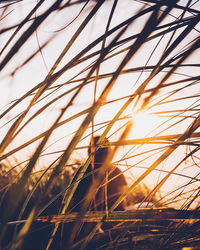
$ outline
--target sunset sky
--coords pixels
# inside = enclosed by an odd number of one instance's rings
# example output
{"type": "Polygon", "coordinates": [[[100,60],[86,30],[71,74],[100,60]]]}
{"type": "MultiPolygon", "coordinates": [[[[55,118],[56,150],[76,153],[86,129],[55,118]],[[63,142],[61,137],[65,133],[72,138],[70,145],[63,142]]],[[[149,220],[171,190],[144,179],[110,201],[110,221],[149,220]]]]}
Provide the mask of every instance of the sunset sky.
{"type": "MultiPolygon", "coordinates": [[[[147,137],[183,134],[190,125],[199,114],[199,102],[200,90],[198,81],[186,80],[200,75],[199,66],[200,50],[198,49],[168,78],[164,85],[143,110],[140,110],[150,90],[156,86],[170,69],[170,67],[164,69],[151,80],[145,89],[147,92],[142,94],[138,102],[134,99],[121,115],[119,119],[108,133],[110,142],[115,142],[119,140],[124,128],[118,129],[130,120],[134,123],[127,139],[143,139],[147,137]],[[176,80],[181,82],[172,85],[176,80]]],[[[53,13],[46,20],[16,54],[1,72],[0,114],[16,100],[45,79],[49,71],[64,48],[80,25],[97,2],[90,0],[87,5],[83,2],[53,13]],[[25,61],[46,42],[48,42],[33,59],[24,65],[25,61]]],[[[165,50],[168,43],[172,43],[186,27],[180,27],[172,36],[171,32],[145,42],[124,68],[104,103],[94,118],[94,134],[98,135],[104,133],[106,122],[112,119],[127,100],[147,78],[165,50]],[[148,70],[143,68],[149,66],[148,70]]],[[[99,56],[95,56],[90,59],[84,61],[68,70],[41,96],[38,102],[29,111],[20,127],[33,115],[46,104],[56,98],[56,101],[25,126],[7,148],[4,153],[8,152],[37,136],[48,129],[75,92],[74,90],[60,98],[61,94],[79,85],[86,76],[89,71],[81,72],[92,64],[99,56]]],[[[124,170],[130,184],[139,176],[161,155],[172,140],[151,143],[120,146],[112,162],[124,170]]],[[[114,2],[107,0],[90,21],[76,40],[54,72],[57,72],[76,55],[105,32],[110,12],[114,2]]],[[[87,113],[55,129],[45,147],[44,154],[37,163],[37,169],[45,168],[55,160],[67,146],[80,126],[87,113]]],[[[197,180],[192,184],[187,186],[186,190],[182,187],[178,192],[190,190],[199,186],[199,160],[198,153],[182,163],[161,189],[164,195],[194,178],[197,180]]],[[[93,80],[86,84],[63,116],[62,121],[89,108],[100,95],[112,76],[106,75],[104,79],[99,79],[95,84],[95,71],[93,80]],[[94,94],[96,84],[96,94],[94,94]]],[[[20,23],[35,5],[38,2],[29,0],[20,2],[10,7],[4,15],[1,26],[5,28],[20,23]]],[[[143,8],[148,8],[139,1],[124,0],[118,2],[108,30],[110,30],[143,8]]],[[[114,73],[128,51],[125,51],[108,59],[109,56],[124,49],[133,44],[133,39],[117,46],[107,55],[107,59],[100,65],[98,74],[107,74],[114,73]]],[[[194,145],[181,145],[165,160],[156,168],[163,171],[170,171],[200,142],[195,140],[194,145]]],[[[4,137],[17,115],[27,108],[33,96],[29,96],[8,112],[0,122],[1,129],[0,140],[4,137]]],[[[177,56],[189,46],[199,35],[199,23],[193,30],[185,37],[171,53],[166,60],[177,56]]],[[[151,14],[148,13],[132,22],[119,40],[123,39],[141,32],[151,14]]],[[[17,161],[22,162],[30,158],[40,140],[38,140],[7,158],[12,162],[17,161]]],[[[143,181],[153,188],[165,176],[166,172],[154,171],[143,181]]],[[[175,9],[161,22],[161,26],[178,19],[182,14],[181,9],[175,9]]],[[[84,162],[87,156],[87,147],[74,151],[71,158],[84,162]]],[[[29,26],[28,22],[11,42],[2,54],[3,59],[11,47],[29,26]]],[[[92,131],[91,123],[78,147],[88,146],[92,131]]],[[[1,50],[13,33],[13,29],[1,35],[1,50]]],[[[53,1],[47,0],[36,13],[39,15],[51,5],[53,1]]],[[[102,48],[102,43],[100,43],[89,51],[86,56],[102,48]]],[[[104,46],[108,46],[118,31],[106,39],[104,46]]],[[[199,9],[200,1],[192,1],[192,9],[199,9]]],[[[184,18],[188,18],[196,14],[187,12],[184,18]]],[[[164,30],[164,27],[152,33],[153,36],[164,30]]],[[[187,1],[181,0],[178,4],[185,6],[187,1]]],[[[195,132],[200,132],[198,128],[195,132]]]]}

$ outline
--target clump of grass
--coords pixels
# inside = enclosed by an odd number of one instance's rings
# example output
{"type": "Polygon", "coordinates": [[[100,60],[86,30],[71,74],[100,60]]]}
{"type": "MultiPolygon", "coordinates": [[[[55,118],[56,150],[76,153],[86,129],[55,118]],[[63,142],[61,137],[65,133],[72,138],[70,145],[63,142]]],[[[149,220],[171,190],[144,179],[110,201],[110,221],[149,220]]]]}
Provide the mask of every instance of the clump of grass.
{"type": "Polygon", "coordinates": [[[17,175],[17,172],[14,168],[11,172],[9,169],[6,165],[7,164],[0,164],[0,177],[1,175],[0,190],[0,191],[2,195],[5,191],[13,181],[14,179],[17,175]]]}
{"type": "MultiPolygon", "coordinates": [[[[70,169],[65,169],[59,177],[59,181],[55,184],[50,193],[45,192],[45,184],[47,183],[51,173],[47,172],[43,179],[41,179],[42,173],[45,171],[37,171],[31,175],[25,191],[19,206],[15,213],[12,217],[12,223],[9,225],[7,233],[3,242],[5,246],[9,244],[12,240],[13,227],[21,222],[26,218],[33,208],[35,203],[37,203],[38,195],[43,194],[43,200],[41,204],[42,208],[40,212],[40,217],[42,218],[45,216],[56,216],[61,208],[64,199],[64,195],[66,190],[69,186],[71,181],[74,174],[70,169]],[[27,199],[31,192],[32,192],[30,199],[23,210],[23,214],[21,214],[21,208],[27,199]],[[35,186],[38,181],[37,189],[35,190],[35,186]]],[[[27,239],[24,244],[26,249],[32,249],[31,246],[33,243],[33,248],[38,247],[38,249],[45,246],[49,237],[53,224],[46,222],[41,223],[39,222],[34,222],[30,230],[30,234],[27,235],[27,239]]],[[[11,168],[9,165],[1,165],[1,171],[0,178],[2,187],[1,198],[4,196],[5,188],[7,188],[19,178],[19,172],[14,168],[13,172],[8,173],[7,170],[11,168]]],[[[141,185],[138,189],[134,194],[130,194],[127,198],[127,205],[133,205],[136,203],[142,202],[146,196],[148,189],[145,185],[141,185]]],[[[156,201],[155,197],[150,202],[156,201]]],[[[80,166],[79,162],[75,163],[75,164],[80,166]]],[[[117,227],[118,232],[121,227],[117,227]]],[[[74,172],[76,172],[76,168],[74,168],[74,172]]],[[[106,234],[104,237],[107,238],[106,234]]],[[[18,226],[19,228],[22,226],[18,226]]]]}
{"type": "Polygon", "coordinates": [[[151,207],[152,205],[155,207],[162,207],[162,203],[163,202],[159,203],[160,198],[159,194],[154,194],[154,195],[149,197],[149,199],[147,199],[148,196],[151,191],[151,190],[147,185],[143,183],[143,184],[138,185],[134,190],[134,191],[128,194],[127,199],[127,205],[129,206],[133,205],[138,204],[138,206],[146,205],[147,207],[151,207]],[[142,203],[146,202],[145,203],[145,204],[142,203]]]}

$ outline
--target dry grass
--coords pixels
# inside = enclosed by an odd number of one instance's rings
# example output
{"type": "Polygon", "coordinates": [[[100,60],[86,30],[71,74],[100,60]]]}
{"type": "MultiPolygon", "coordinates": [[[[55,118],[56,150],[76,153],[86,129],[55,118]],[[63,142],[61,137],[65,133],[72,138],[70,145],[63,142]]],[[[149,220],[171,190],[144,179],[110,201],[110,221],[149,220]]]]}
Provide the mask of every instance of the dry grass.
{"type": "MultiPolygon", "coordinates": [[[[85,160],[85,152],[89,145],[89,140],[97,134],[101,134],[94,151],[98,152],[102,147],[113,148],[108,158],[103,164],[110,162],[117,167],[121,167],[128,179],[133,173],[133,178],[129,178],[129,187],[117,200],[106,213],[113,212],[122,201],[128,199],[130,204],[152,202],[154,206],[175,207],[181,211],[199,211],[199,87],[199,26],[200,14],[198,1],[192,0],[131,1],[109,0],[96,1],[74,0],[65,1],[59,0],[31,2],[6,0],[0,2],[0,13],[2,44],[0,50],[1,59],[0,66],[2,82],[14,96],[0,111],[2,126],[0,151],[1,169],[1,220],[0,245],[6,249],[28,249],[35,236],[39,238],[40,249],[59,249],[67,234],[74,233],[74,241],[62,248],[93,249],[95,240],[99,239],[98,249],[136,248],[141,249],[180,249],[186,246],[199,246],[199,218],[185,223],[177,217],[177,221],[172,223],[169,219],[164,221],[148,223],[147,218],[138,223],[127,222],[105,224],[103,215],[97,224],[90,223],[90,232],[81,239],[77,237],[81,221],[73,222],[73,231],[70,231],[70,223],[62,228],[62,224],[58,219],[53,225],[48,222],[35,222],[40,215],[64,215],[70,212],[70,206],[77,188],[93,162],[92,152],[85,160]],[[145,121],[141,120],[139,124],[147,123],[147,133],[137,136],[136,128],[137,116],[147,113],[152,117],[145,121]],[[76,181],[70,182],[74,167],[80,166],[79,162],[74,162],[80,155],[82,170],[78,175],[76,181]],[[20,221],[24,222],[14,227],[8,224],[12,221],[20,221]],[[40,229],[41,235],[37,235],[37,229],[46,223],[47,229],[40,229]],[[151,119],[155,119],[157,125],[151,128],[151,119]],[[98,232],[101,226],[105,229],[104,235],[98,232]],[[142,183],[146,181],[152,185],[142,183]],[[174,186],[170,189],[172,181],[174,186]]],[[[81,219],[86,215],[88,209],[86,205],[82,210],[81,219]]],[[[92,190],[85,199],[92,197],[92,190]]],[[[152,218],[152,214],[148,214],[148,219],[152,218]]]]}

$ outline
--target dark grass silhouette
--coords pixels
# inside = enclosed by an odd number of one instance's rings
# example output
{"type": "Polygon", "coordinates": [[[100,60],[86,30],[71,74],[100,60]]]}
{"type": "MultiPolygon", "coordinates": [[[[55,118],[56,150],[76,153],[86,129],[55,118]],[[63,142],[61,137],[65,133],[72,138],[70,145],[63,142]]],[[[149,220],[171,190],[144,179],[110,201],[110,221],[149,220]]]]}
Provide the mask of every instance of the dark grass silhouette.
{"type": "MultiPolygon", "coordinates": [[[[120,169],[112,165],[109,159],[109,156],[111,149],[107,147],[103,147],[96,150],[99,136],[96,136],[91,142],[88,151],[88,155],[92,155],[92,161],[89,165],[75,192],[72,200],[69,206],[69,211],[82,213],[86,210],[91,211],[104,211],[110,208],[124,191],[128,187],[124,175],[120,169]],[[89,202],[85,203],[85,198],[89,193],[94,182],[96,182],[96,188],[90,198],[89,202]],[[102,168],[104,168],[103,175],[102,174],[102,168]]],[[[43,198],[41,206],[44,206],[49,203],[49,204],[40,215],[42,216],[58,214],[61,210],[65,203],[64,191],[70,183],[69,184],[70,175],[68,171],[65,171],[61,177],[59,182],[55,185],[50,194],[43,198]],[[56,197],[58,198],[51,202],[52,197],[56,197]]],[[[35,249],[45,249],[51,236],[54,225],[48,222],[41,222],[35,221],[32,225],[30,231],[25,238],[25,239],[22,249],[32,250],[35,249]]],[[[68,249],[70,242],[70,238],[77,223],[73,222],[73,223],[60,224],[50,248],[51,249],[68,249]]],[[[97,223],[81,223],[80,229],[76,234],[75,241],[80,240],[86,236],[94,227],[97,223]]],[[[44,184],[40,186],[32,196],[24,213],[24,220],[33,207],[38,195],[43,191],[44,184]]],[[[6,246],[11,242],[15,228],[16,227],[10,225],[4,239],[3,245],[6,246]]],[[[17,220],[21,208],[29,190],[27,189],[23,198],[12,218],[13,221],[17,220]]],[[[71,181],[71,185],[77,181],[78,175],[82,169],[80,166],[78,170],[75,174],[71,181]]],[[[116,223],[110,223],[108,224],[104,223],[101,227],[105,230],[113,227],[116,223]]],[[[123,200],[115,210],[123,211],[126,204],[123,200]]],[[[37,179],[37,177],[32,177],[28,186],[33,186],[37,179]]],[[[5,174],[4,183],[4,187],[6,182],[12,182],[5,174]]],[[[95,246],[94,242],[91,247],[95,247],[95,246]]],[[[18,226],[18,230],[22,227],[18,226]]]]}
{"type": "MultiPolygon", "coordinates": [[[[43,181],[41,181],[38,187],[31,197],[30,201],[28,203],[21,219],[26,219],[29,214],[37,201],[38,196],[40,193],[44,193],[43,199],[41,203],[41,208],[46,208],[39,214],[42,216],[57,214],[59,212],[63,198],[63,193],[66,188],[69,184],[70,178],[70,172],[67,170],[65,170],[60,177],[58,182],[53,188],[49,194],[45,194],[44,189],[46,182],[51,173],[47,173],[43,181]],[[58,199],[54,199],[55,196],[58,199]],[[45,205],[50,204],[47,206],[45,205]]],[[[35,249],[45,249],[51,234],[53,226],[53,224],[49,223],[34,221],[31,227],[29,232],[26,236],[24,241],[22,245],[22,249],[35,249]]],[[[9,176],[6,170],[6,166],[2,165],[0,178],[2,182],[1,183],[1,191],[0,195],[1,201],[1,208],[4,203],[3,201],[6,196],[6,191],[7,191],[5,187],[9,188],[18,175],[18,171],[9,172],[9,176]]],[[[40,174],[32,175],[27,186],[21,201],[18,205],[16,210],[9,221],[17,221],[19,217],[21,210],[28,195],[34,185],[40,176],[40,174]]],[[[22,228],[23,224],[19,224],[18,226],[14,225],[9,225],[6,232],[2,243],[3,249],[9,247],[11,243],[14,238],[15,233],[19,231],[22,228]]],[[[0,220],[2,219],[2,214],[0,220]]]]}
{"type": "MultiPolygon", "coordinates": [[[[102,226],[104,232],[97,232],[86,248],[87,250],[100,249],[107,249],[108,246],[111,249],[133,249],[137,246],[137,249],[175,249],[180,250],[185,246],[198,246],[199,230],[199,222],[191,223],[188,224],[180,221],[174,222],[169,220],[165,220],[164,213],[162,219],[149,222],[125,222],[121,223],[117,222],[104,222],[102,226]],[[189,240],[193,238],[193,242],[189,240]],[[159,241],[157,240],[159,236],[159,241]]],[[[29,232],[26,236],[21,249],[28,250],[41,250],[45,249],[51,236],[54,224],[49,222],[44,222],[34,221],[29,232]]],[[[44,196],[43,205],[50,204],[40,215],[54,215],[59,212],[63,203],[63,192],[69,184],[70,178],[70,175],[67,170],[62,173],[60,180],[49,195],[44,196]],[[58,194],[62,194],[53,202],[51,202],[52,198],[57,196],[58,194]]],[[[67,242],[76,222],[60,224],[50,249],[54,250],[69,249],[67,242]]],[[[81,202],[76,206],[73,205],[79,201],[84,201],[84,197],[87,193],[86,190],[88,190],[92,180],[90,173],[95,171],[87,171],[89,181],[85,182],[89,187],[81,193],[75,193],[74,198],[70,204],[71,212],[81,212],[81,202]]],[[[76,236],[75,243],[80,243],[73,249],[80,249],[81,244],[80,240],[90,232],[97,223],[85,223],[81,225],[80,230],[76,236]]],[[[11,177],[16,178],[17,171],[7,177],[6,166],[1,166],[1,181],[2,187],[6,186],[13,181],[11,177]]],[[[2,245],[4,250],[10,244],[14,236],[15,225],[9,225],[2,245]]],[[[32,197],[29,203],[22,219],[25,219],[31,210],[37,198],[38,193],[42,191],[44,184],[39,187],[37,192],[32,197]]],[[[98,204],[97,200],[103,196],[97,196],[99,191],[95,194],[96,208],[92,200],[87,210],[101,209],[105,207],[105,200],[101,200],[98,204]]],[[[146,187],[145,190],[141,188],[137,195],[137,196],[128,197],[128,204],[133,204],[138,202],[143,197],[145,197],[146,187]]],[[[27,188],[25,195],[17,210],[11,220],[16,221],[29,189],[27,188]]],[[[81,180],[78,189],[83,188],[84,182],[87,178],[81,180]]],[[[107,188],[112,187],[114,180],[107,183],[107,188]]],[[[36,177],[32,178],[29,185],[33,185],[36,177]]],[[[71,182],[76,180],[77,173],[76,173],[71,182]]],[[[18,225],[18,231],[22,226],[23,225],[18,225]]],[[[121,211],[121,206],[116,209],[121,211]]],[[[124,210],[124,204],[120,204],[124,210]]],[[[103,154],[104,149],[99,151],[103,154]]],[[[1,198],[4,193],[2,189],[1,198]]],[[[105,152],[109,153],[105,147],[105,152]]],[[[90,164],[88,167],[93,168],[90,164]]],[[[125,178],[121,174],[122,179],[125,178]]],[[[96,152],[95,158],[98,154],[96,152]]],[[[78,170],[81,171],[82,167],[78,170]]],[[[187,214],[185,218],[187,219],[187,214]]]]}

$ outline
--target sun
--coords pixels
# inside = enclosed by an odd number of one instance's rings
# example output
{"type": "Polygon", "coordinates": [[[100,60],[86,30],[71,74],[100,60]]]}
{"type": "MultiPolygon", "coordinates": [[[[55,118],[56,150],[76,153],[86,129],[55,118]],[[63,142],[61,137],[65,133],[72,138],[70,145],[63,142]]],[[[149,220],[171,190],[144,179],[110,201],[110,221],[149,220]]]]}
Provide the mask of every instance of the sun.
{"type": "Polygon", "coordinates": [[[146,112],[140,112],[132,114],[133,125],[131,133],[131,136],[138,138],[142,138],[146,136],[155,130],[155,128],[159,125],[160,119],[156,115],[150,114],[146,112]]]}

